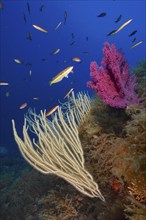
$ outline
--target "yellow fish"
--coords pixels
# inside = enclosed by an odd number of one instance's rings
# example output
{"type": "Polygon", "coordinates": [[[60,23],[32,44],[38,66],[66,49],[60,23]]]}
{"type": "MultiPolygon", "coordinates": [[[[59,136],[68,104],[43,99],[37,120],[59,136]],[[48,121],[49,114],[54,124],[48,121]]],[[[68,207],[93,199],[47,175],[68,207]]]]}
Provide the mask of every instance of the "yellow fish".
{"type": "Polygon", "coordinates": [[[73,71],[73,66],[70,66],[68,67],[62,71],[57,75],[50,81],[50,85],[52,85],[52,84],[60,82],[64,77],[67,77],[68,79],[68,75],[71,71],[73,73],[72,69],[73,71]]]}
{"type": "Polygon", "coordinates": [[[33,27],[40,31],[47,33],[48,31],[37,25],[32,25],[33,27]]]}
{"type": "Polygon", "coordinates": [[[121,25],[117,30],[113,31],[114,32],[110,34],[113,35],[117,33],[121,30],[133,20],[134,19],[130,19],[128,20],[121,25]]]}
{"type": "Polygon", "coordinates": [[[137,46],[143,42],[144,41],[140,41],[131,46],[131,49],[137,46]]]}

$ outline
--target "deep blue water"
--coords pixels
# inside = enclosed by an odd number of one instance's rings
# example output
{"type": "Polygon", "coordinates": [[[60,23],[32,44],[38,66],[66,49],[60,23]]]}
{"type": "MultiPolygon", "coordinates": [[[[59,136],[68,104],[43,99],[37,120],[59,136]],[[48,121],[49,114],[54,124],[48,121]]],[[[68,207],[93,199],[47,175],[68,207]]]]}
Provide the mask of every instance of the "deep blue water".
{"type": "Polygon", "coordinates": [[[6,0],[1,2],[3,2],[3,9],[0,9],[0,82],[8,82],[9,86],[0,86],[0,146],[4,146],[12,153],[19,153],[18,148],[14,140],[12,129],[11,120],[15,119],[17,131],[22,136],[22,130],[24,115],[27,111],[29,107],[34,108],[38,111],[44,109],[48,110],[58,104],[58,99],[63,102],[63,97],[70,88],[74,88],[75,93],[83,90],[88,91],[92,94],[92,91],[86,87],[86,83],[90,80],[90,62],[95,60],[100,65],[102,57],[102,50],[105,40],[111,43],[115,43],[117,48],[122,48],[126,58],[128,60],[130,67],[134,67],[139,61],[145,58],[146,21],[146,2],[141,0],[133,1],[120,1],[116,0],[100,1],[72,1],[68,0],[64,1],[48,1],[38,1],[34,0],[30,1],[6,0]],[[64,79],[60,82],[50,86],[49,81],[66,67],[74,65],[74,74],[70,74],[68,79],[64,79]],[[134,20],[118,33],[112,36],[105,36],[111,31],[118,28],[122,24],[130,18],[134,20]],[[136,37],[136,41],[143,40],[143,43],[131,50],[132,40],[136,37]],[[44,33],[37,30],[31,25],[36,24],[49,31],[44,33]],[[77,64],[70,59],[74,57],[78,57],[83,61],[77,64]],[[19,106],[27,101],[28,106],[20,111],[19,106]],[[60,52],[55,55],[51,55],[52,51],[60,47],[60,52]],[[32,40],[26,39],[27,31],[31,33],[32,40]],[[23,64],[17,64],[13,59],[19,59],[23,61],[23,64]],[[68,12],[66,22],[64,25],[64,12],[68,12]],[[54,29],[59,22],[63,22],[56,31],[54,29]],[[136,34],[130,37],[127,36],[136,29],[136,34]],[[117,23],[114,21],[122,14],[121,20],[117,23]],[[103,12],[107,14],[103,17],[96,17],[103,12]],[[30,9],[30,13],[28,12],[27,3],[29,3],[30,9]],[[32,72],[31,81],[29,74],[30,69],[32,72]],[[24,20],[23,12],[26,17],[26,23],[24,20]],[[38,100],[33,100],[33,97],[38,97],[38,100]],[[40,9],[42,5],[44,5],[42,12],[40,9]],[[31,63],[31,66],[27,65],[25,63],[31,63]],[[76,42],[72,45],[69,45],[74,41],[76,42]],[[84,54],[85,50],[89,54],[84,54]],[[74,38],[71,37],[73,32],[74,38]],[[46,59],[44,62],[42,59],[46,59]]]}

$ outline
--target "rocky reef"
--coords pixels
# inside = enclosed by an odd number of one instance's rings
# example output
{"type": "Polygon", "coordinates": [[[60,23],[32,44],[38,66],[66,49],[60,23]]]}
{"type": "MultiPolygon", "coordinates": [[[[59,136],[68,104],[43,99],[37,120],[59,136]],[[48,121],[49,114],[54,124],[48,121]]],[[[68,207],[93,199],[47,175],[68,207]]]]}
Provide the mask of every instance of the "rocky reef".
{"type": "Polygon", "coordinates": [[[126,219],[135,220],[144,220],[146,217],[146,131],[146,89],[145,91],[146,76],[145,61],[142,61],[132,72],[137,75],[138,81],[137,93],[141,100],[139,104],[128,106],[125,110],[115,111],[108,107],[97,97],[92,99],[92,107],[85,121],[79,125],[79,135],[84,152],[86,169],[92,174],[94,179],[98,184],[103,195],[106,201],[105,203],[97,198],[90,198],[82,194],[62,179],[52,175],[43,175],[31,168],[21,159],[17,158],[13,159],[13,163],[9,163],[12,159],[8,159],[1,165],[0,196],[0,201],[1,219],[4,220],[74,220],[122,220],[126,219]]]}

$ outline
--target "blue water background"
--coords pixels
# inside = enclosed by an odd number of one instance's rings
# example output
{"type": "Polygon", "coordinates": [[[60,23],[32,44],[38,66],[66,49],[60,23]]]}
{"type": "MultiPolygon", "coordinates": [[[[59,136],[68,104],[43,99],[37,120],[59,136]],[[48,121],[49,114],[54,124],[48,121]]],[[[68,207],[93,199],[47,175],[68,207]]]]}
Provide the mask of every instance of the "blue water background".
{"type": "Polygon", "coordinates": [[[22,138],[22,131],[24,116],[29,107],[35,108],[37,113],[42,109],[48,110],[58,104],[58,100],[63,101],[63,97],[70,88],[74,88],[75,93],[83,90],[93,94],[92,90],[87,88],[86,84],[90,79],[90,62],[96,60],[99,66],[103,55],[102,51],[105,40],[111,43],[115,43],[117,48],[122,48],[126,58],[128,60],[130,67],[134,67],[139,61],[145,58],[146,21],[146,5],[145,1],[122,1],[114,0],[105,1],[101,0],[93,1],[48,1],[18,1],[8,0],[3,2],[4,8],[0,10],[0,82],[9,82],[9,86],[0,86],[0,146],[6,147],[11,154],[19,154],[18,148],[14,140],[11,120],[14,119],[18,133],[22,138]],[[50,86],[49,81],[61,71],[67,67],[74,65],[74,74],[69,74],[69,79],[65,78],[60,82],[50,86]],[[106,36],[109,32],[116,29],[122,24],[130,18],[134,20],[118,33],[113,36],[106,36]],[[129,48],[135,43],[131,43],[135,36],[137,38],[136,42],[143,39],[143,43],[133,49],[129,48]],[[44,33],[37,30],[31,25],[36,24],[48,30],[48,33],[44,33]],[[77,64],[70,59],[74,57],[78,57],[83,61],[77,64]],[[20,111],[19,106],[27,101],[28,106],[20,111]],[[26,40],[26,32],[31,32],[32,40],[26,40]],[[52,51],[60,47],[60,52],[55,55],[51,55],[52,51]],[[96,16],[105,11],[108,14],[104,17],[98,17],[96,16]],[[130,37],[127,36],[136,29],[138,32],[134,36],[130,37]],[[19,59],[23,61],[23,64],[17,64],[13,59],[19,59]],[[122,18],[117,24],[115,21],[121,13],[122,18]],[[64,25],[64,12],[67,11],[67,19],[64,25]],[[55,31],[54,29],[61,20],[61,26],[55,31]],[[27,8],[27,2],[30,4],[30,15],[27,8]],[[25,12],[27,23],[24,22],[23,13],[25,12]],[[45,6],[42,12],[39,11],[41,5],[45,6]],[[30,81],[29,70],[32,70],[32,76],[30,81]],[[31,66],[26,66],[27,61],[31,63],[31,66]],[[38,97],[40,100],[33,100],[33,97],[38,97]],[[69,45],[75,40],[75,45],[69,45]],[[7,98],[6,94],[8,91],[10,95],[7,98]],[[74,32],[75,38],[70,35],[74,32]],[[90,54],[84,54],[85,51],[90,54]],[[46,58],[46,61],[41,60],[46,58]],[[88,42],[86,39],[88,36],[88,42]]]}

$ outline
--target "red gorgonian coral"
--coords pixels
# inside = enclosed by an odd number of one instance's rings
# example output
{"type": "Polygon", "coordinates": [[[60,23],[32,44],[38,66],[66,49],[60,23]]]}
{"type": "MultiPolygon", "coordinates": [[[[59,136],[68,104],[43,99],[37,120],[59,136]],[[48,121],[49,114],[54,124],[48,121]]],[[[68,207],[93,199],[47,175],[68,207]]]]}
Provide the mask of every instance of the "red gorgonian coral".
{"type": "Polygon", "coordinates": [[[95,61],[91,62],[90,69],[90,75],[93,80],[94,81],[87,82],[87,86],[93,89],[103,101],[105,103],[115,108],[125,108],[125,107],[133,104],[137,104],[139,103],[139,99],[136,93],[135,94],[136,80],[136,76],[129,71],[129,67],[127,62],[124,58],[124,56],[122,52],[116,50],[115,45],[111,45],[107,42],[106,41],[103,50],[104,56],[102,60],[102,66],[99,67],[95,61]]]}

